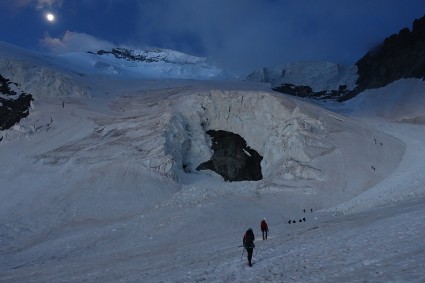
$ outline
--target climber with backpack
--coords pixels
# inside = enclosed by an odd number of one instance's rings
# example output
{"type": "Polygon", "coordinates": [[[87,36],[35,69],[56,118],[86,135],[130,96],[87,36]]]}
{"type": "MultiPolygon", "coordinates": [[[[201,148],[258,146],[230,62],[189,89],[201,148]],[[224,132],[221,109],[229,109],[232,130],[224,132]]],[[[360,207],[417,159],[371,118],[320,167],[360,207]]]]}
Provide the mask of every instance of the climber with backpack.
{"type": "Polygon", "coordinates": [[[265,218],[261,221],[260,228],[262,232],[262,234],[263,240],[267,239],[268,235],[268,230],[269,232],[268,225],[265,218]]]}
{"type": "Polygon", "coordinates": [[[251,263],[253,252],[253,248],[254,250],[255,246],[254,242],[255,238],[252,228],[249,228],[244,235],[243,240],[243,246],[247,251],[248,256],[247,257],[249,266],[252,267],[252,263],[251,263]]]}

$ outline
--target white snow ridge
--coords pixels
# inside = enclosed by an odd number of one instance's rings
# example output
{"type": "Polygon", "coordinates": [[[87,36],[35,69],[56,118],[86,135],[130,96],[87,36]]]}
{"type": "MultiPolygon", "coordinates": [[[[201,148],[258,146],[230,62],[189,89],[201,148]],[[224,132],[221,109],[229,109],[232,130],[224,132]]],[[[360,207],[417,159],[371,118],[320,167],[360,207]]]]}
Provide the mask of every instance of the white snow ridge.
{"type": "Polygon", "coordinates": [[[207,62],[206,58],[192,56],[179,52],[167,49],[139,50],[118,49],[116,51],[121,52],[131,57],[126,57],[119,53],[117,57],[108,52],[100,55],[91,53],[69,53],[61,54],[59,59],[63,60],[68,64],[68,68],[72,69],[77,72],[92,73],[116,76],[127,78],[131,77],[158,78],[197,79],[215,79],[224,77],[223,71],[219,67],[207,62]]]}
{"type": "Polygon", "coordinates": [[[0,74],[18,84],[35,97],[29,115],[9,130],[0,130],[0,282],[419,282],[425,281],[424,261],[425,179],[425,131],[423,117],[425,85],[419,80],[401,80],[383,88],[365,92],[344,104],[326,104],[327,109],[281,94],[265,90],[263,85],[250,82],[210,80],[196,81],[190,76],[183,79],[148,79],[133,72],[130,66],[119,65],[120,73],[91,71],[94,53],[79,57],[80,61],[71,66],[63,61],[7,46],[1,51],[0,74]],[[221,176],[209,170],[196,171],[197,166],[210,159],[213,153],[208,130],[224,130],[238,134],[263,157],[261,164],[263,179],[259,181],[225,182],[221,176]],[[243,233],[251,226],[256,236],[253,265],[249,267],[241,246],[243,233]],[[261,240],[260,221],[267,218],[270,230],[269,239],[261,240]]]}

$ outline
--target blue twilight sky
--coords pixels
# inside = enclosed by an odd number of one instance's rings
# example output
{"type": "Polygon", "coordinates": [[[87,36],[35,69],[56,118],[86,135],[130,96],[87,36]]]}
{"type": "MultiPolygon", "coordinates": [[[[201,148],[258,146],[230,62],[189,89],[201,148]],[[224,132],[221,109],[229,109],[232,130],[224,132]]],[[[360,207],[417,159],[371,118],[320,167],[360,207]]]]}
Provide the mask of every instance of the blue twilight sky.
{"type": "Polygon", "coordinates": [[[425,15],[425,0],[211,0],[0,0],[0,40],[27,48],[52,52],[93,51],[119,46],[135,48],[146,48],[153,47],[168,48],[199,56],[205,56],[234,71],[245,73],[261,67],[302,60],[324,60],[345,64],[352,64],[386,37],[405,27],[411,28],[413,20],[425,15]],[[48,11],[55,15],[55,20],[50,22],[45,18],[48,11]]]}

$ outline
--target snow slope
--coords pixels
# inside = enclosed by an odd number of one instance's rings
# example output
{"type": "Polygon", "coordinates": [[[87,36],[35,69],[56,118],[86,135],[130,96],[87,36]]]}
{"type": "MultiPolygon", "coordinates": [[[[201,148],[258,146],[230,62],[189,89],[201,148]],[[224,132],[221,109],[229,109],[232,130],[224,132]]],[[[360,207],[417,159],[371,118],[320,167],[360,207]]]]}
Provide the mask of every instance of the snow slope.
{"type": "Polygon", "coordinates": [[[401,79],[390,84],[383,88],[367,90],[345,104],[349,109],[353,109],[352,113],[358,116],[377,116],[381,118],[389,119],[401,122],[422,123],[425,121],[425,113],[424,109],[425,101],[425,82],[420,79],[401,79]],[[379,104],[379,108],[375,106],[379,104]]]}
{"type": "Polygon", "coordinates": [[[22,49],[17,47],[0,41],[0,58],[7,60],[14,58],[19,61],[30,62],[35,62],[30,67],[40,66],[41,65],[48,66],[52,69],[61,69],[67,73],[72,72],[82,75],[95,75],[93,74],[123,78],[121,79],[131,78],[135,79],[152,78],[196,79],[200,80],[223,79],[229,76],[218,66],[210,62],[206,58],[193,56],[176,51],[167,49],[135,50],[121,49],[127,52],[131,58],[122,57],[116,57],[109,53],[97,54],[85,52],[79,52],[65,53],[57,55],[48,55],[22,49]]]}
{"type": "MultiPolygon", "coordinates": [[[[172,80],[146,80],[71,72],[64,66],[22,51],[2,58],[0,70],[33,92],[35,99],[30,115],[12,129],[1,132],[0,153],[0,282],[118,282],[366,282],[420,282],[425,280],[423,245],[424,196],[425,134],[418,101],[415,116],[409,116],[401,108],[394,122],[376,115],[392,105],[381,104],[368,105],[368,96],[338,107],[328,106],[332,111],[286,96],[263,90],[264,86],[247,82],[172,80]],[[264,157],[262,164],[264,180],[257,182],[225,182],[213,172],[198,172],[193,168],[211,155],[206,129],[219,129],[237,132],[264,157]],[[257,238],[252,268],[248,267],[239,247],[244,231],[253,228],[257,238]],[[259,241],[259,223],[265,216],[271,228],[269,241],[259,241]],[[287,220],[298,220],[304,217],[308,221],[289,225],[287,220]]],[[[392,94],[395,101],[404,101],[406,91],[420,97],[425,89],[419,81],[402,81],[396,92],[391,85],[374,92],[392,94]]]]}

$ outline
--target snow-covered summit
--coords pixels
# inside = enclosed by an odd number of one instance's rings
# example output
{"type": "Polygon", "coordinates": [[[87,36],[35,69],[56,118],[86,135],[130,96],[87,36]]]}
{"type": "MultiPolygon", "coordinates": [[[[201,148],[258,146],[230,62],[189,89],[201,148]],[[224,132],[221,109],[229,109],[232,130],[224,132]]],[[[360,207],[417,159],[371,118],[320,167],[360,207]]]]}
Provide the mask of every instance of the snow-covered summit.
{"type": "Polygon", "coordinates": [[[114,48],[110,51],[100,50],[95,53],[90,52],[86,53],[77,52],[61,54],[59,57],[67,63],[69,67],[79,72],[83,72],[91,74],[100,74],[124,77],[143,78],[167,78],[190,79],[212,79],[223,78],[223,71],[217,66],[208,62],[207,58],[194,56],[168,49],[133,50],[124,48],[114,48]]]}
{"type": "Polygon", "coordinates": [[[206,64],[206,58],[189,55],[184,53],[169,49],[163,49],[155,48],[157,49],[134,50],[129,49],[125,48],[113,48],[111,51],[99,50],[96,54],[100,56],[113,56],[119,59],[124,59],[128,61],[135,61],[151,63],[156,62],[160,62],[183,65],[184,64],[206,64]]]}
{"type": "Polygon", "coordinates": [[[114,48],[110,51],[100,50],[95,53],[91,52],[70,52],[57,55],[51,55],[39,53],[12,45],[4,42],[0,42],[0,59],[5,61],[23,64],[30,61],[36,63],[34,65],[58,69],[66,73],[71,72],[86,75],[104,75],[119,78],[134,78],[138,79],[145,78],[195,79],[200,80],[222,79],[228,77],[221,68],[204,57],[199,57],[168,49],[140,49],[136,50],[123,48],[114,48]]]}

